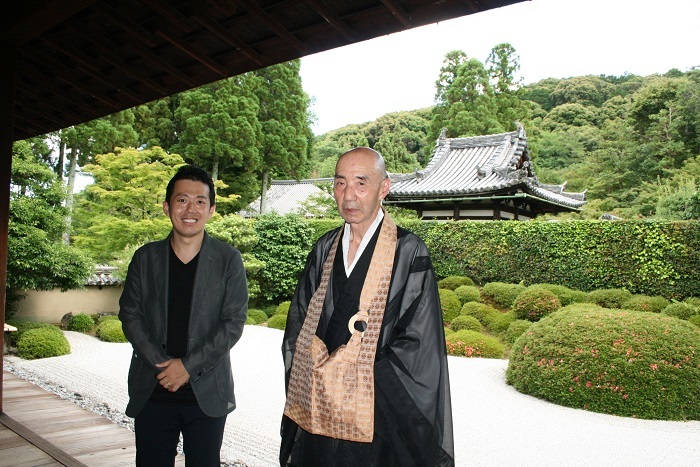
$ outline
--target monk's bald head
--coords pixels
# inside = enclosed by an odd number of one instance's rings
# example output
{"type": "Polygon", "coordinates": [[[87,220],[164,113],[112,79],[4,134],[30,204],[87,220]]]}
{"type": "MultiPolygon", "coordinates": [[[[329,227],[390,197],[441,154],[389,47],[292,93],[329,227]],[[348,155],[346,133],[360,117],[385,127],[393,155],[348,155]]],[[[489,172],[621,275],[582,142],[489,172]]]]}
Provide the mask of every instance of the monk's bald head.
{"type": "Polygon", "coordinates": [[[381,154],[372,148],[361,146],[352,149],[344,153],[339,158],[338,163],[339,165],[343,158],[352,157],[357,157],[373,161],[373,165],[376,172],[381,178],[387,178],[388,176],[384,160],[381,154]]]}

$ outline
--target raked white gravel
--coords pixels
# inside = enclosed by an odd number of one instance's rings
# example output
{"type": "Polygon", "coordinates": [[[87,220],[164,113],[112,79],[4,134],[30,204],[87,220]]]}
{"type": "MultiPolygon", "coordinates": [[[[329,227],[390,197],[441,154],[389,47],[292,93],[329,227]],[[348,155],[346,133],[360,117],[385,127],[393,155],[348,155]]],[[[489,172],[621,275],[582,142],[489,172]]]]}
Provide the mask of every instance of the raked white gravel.
{"type": "MultiPolygon", "coordinates": [[[[506,360],[449,357],[453,412],[456,462],[458,466],[674,466],[700,466],[700,421],[676,422],[641,420],[611,416],[562,407],[519,393],[505,383],[506,360]]],[[[282,331],[258,326],[246,326],[242,338],[231,351],[237,407],[228,417],[221,456],[228,465],[267,466],[278,465],[279,429],[284,403],[284,381],[281,351],[282,331]]],[[[30,361],[11,356],[5,356],[5,368],[129,428],[132,420],[122,414],[127,402],[127,375],[131,352],[130,344],[103,343],[96,338],[73,332],[65,332],[71,346],[71,355],[30,361]]]]}

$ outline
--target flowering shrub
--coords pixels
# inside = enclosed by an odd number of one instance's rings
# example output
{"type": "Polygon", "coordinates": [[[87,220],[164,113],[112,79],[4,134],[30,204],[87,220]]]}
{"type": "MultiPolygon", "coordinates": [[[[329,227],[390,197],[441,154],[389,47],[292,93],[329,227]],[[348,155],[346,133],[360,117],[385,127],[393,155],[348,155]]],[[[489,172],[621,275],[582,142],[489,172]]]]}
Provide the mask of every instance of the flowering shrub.
{"type": "Polygon", "coordinates": [[[476,286],[464,285],[458,287],[454,290],[460,300],[462,304],[472,301],[479,302],[481,301],[481,294],[479,290],[476,286]]]}
{"type": "Polygon", "coordinates": [[[533,286],[528,288],[519,295],[513,304],[513,308],[516,318],[521,319],[526,319],[530,321],[537,321],[561,307],[561,303],[555,294],[546,289],[537,286],[533,286]]]}
{"type": "Polygon", "coordinates": [[[478,332],[464,329],[466,330],[457,331],[446,337],[446,343],[448,354],[457,356],[491,358],[502,358],[504,354],[504,346],[495,338],[478,332]]]}
{"type": "Polygon", "coordinates": [[[470,286],[475,286],[474,282],[469,277],[463,276],[448,276],[438,282],[438,287],[444,289],[454,290],[461,286],[465,285],[470,286]]]}
{"type": "Polygon", "coordinates": [[[512,347],[505,380],[519,391],[562,405],[603,413],[648,419],[677,420],[700,420],[700,329],[688,322],[657,313],[593,308],[589,310],[560,310],[531,325],[512,347]]]}

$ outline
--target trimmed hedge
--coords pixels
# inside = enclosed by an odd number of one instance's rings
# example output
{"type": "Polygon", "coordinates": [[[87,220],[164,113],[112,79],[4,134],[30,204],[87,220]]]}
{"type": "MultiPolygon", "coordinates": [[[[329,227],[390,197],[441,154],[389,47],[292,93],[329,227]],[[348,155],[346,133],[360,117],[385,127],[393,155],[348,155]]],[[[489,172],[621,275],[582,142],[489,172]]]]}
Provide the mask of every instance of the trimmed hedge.
{"type": "Polygon", "coordinates": [[[697,294],[700,287],[700,221],[572,221],[552,222],[535,220],[527,222],[423,221],[404,225],[424,240],[429,249],[437,276],[465,275],[480,284],[496,281],[524,282],[528,284],[549,283],[561,284],[575,290],[586,291],[615,288],[629,288],[630,292],[679,299],[697,294]]]}
{"type": "Polygon", "coordinates": [[[685,302],[674,302],[665,307],[662,311],[663,314],[681,319],[688,320],[693,316],[700,314],[700,309],[685,302]]]}
{"type": "Polygon", "coordinates": [[[458,331],[466,329],[474,331],[481,332],[482,328],[482,325],[475,317],[466,315],[460,315],[455,317],[450,324],[450,328],[454,331],[458,331]]]}
{"type": "Polygon", "coordinates": [[[542,283],[543,284],[534,284],[529,287],[539,287],[551,291],[560,301],[562,306],[566,306],[570,304],[584,302],[587,297],[587,293],[582,291],[574,290],[562,285],[542,283]]]}
{"type": "Polygon", "coordinates": [[[267,327],[276,329],[283,330],[286,328],[287,314],[276,314],[270,318],[267,322],[267,327]]]}
{"type": "Polygon", "coordinates": [[[700,420],[700,329],[685,321],[660,314],[625,310],[598,309],[594,307],[589,310],[558,311],[534,324],[516,341],[511,351],[505,380],[519,391],[565,406],[621,416],[666,420],[700,420]]]}
{"type": "Polygon", "coordinates": [[[463,285],[458,287],[454,290],[460,300],[462,304],[473,301],[477,302],[481,302],[481,294],[477,286],[463,285]]]}
{"type": "Polygon", "coordinates": [[[124,334],[121,321],[117,319],[104,320],[99,324],[98,324],[95,332],[97,337],[101,340],[107,342],[115,342],[119,343],[128,342],[124,334]]]}
{"type": "Polygon", "coordinates": [[[517,297],[513,305],[514,312],[517,319],[526,319],[530,321],[538,321],[545,316],[562,307],[561,303],[555,294],[544,288],[534,286],[528,288],[517,297]]]}
{"type": "Polygon", "coordinates": [[[605,308],[622,308],[623,304],[632,298],[632,293],[625,289],[597,289],[599,290],[594,290],[588,293],[586,300],[588,302],[597,304],[605,308]]]}
{"type": "Polygon", "coordinates": [[[453,290],[447,289],[438,289],[439,297],[442,310],[443,322],[448,323],[460,314],[461,303],[457,295],[453,290]]]}
{"type": "Polygon", "coordinates": [[[92,331],[95,324],[93,318],[88,315],[83,313],[79,313],[71,317],[68,322],[67,327],[68,330],[78,332],[83,332],[83,333],[92,331]]]}
{"type": "Polygon", "coordinates": [[[51,332],[54,332],[62,336],[63,334],[60,328],[51,324],[42,322],[36,322],[17,319],[8,319],[7,323],[17,328],[17,331],[9,333],[9,337],[8,344],[14,347],[16,347],[23,334],[32,329],[47,329],[51,332]]]}
{"type": "Polygon", "coordinates": [[[668,299],[660,296],[649,296],[641,294],[635,294],[628,300],[622,304],[621,308],[640,311],[659,313],[671,303],[668,299]]]}
{"type": "Polygon", "coordinates": [[[464,276],[449,276],[437,282],[439,288],[454,290],[461,286],[475,286],[474,282],[468,277],[464,276]]]}
{"type": "Polygon", "coordinates": [[[258,309],[249,309],[247,316],[246,324],[252,324],[257,325],[265,322],[268,318],[267,314],[263,311],[258,309]]]}
{"type": "Polygon", "coordinates": [[[467,302],[462,307],[459,314],[469,316],[476,318],[479,322],[485,326],[488,326],[492,321],[494,316],[501,314],[501,312],[489,305],[478,302],[467,302]]]}
{"type": "Polygon", "coordinates": [[[508,327],[504,333],[503,338],[507,343],[513,344],[533,323],[528,320],[514,320],[508,327]]]}
{"type": "Polygon", "coordinates": [[[494,303],[504,308],[510,308],[513,304],[518,296],[527,288],[521,284],[515,284],[500,282],[491,282],[484,285],[481,292],[483,296],[487,298],[494,303]]]}
{"type": "Polygon", "coordinates": [[[22,335],[17,344],[17,350],[18,356],[24,359],[35,359],[52,357],[70,354],[70,345],[66,338],[60,330],[56,331],[45,327],[41,327],[27,330],[22,335]]]}

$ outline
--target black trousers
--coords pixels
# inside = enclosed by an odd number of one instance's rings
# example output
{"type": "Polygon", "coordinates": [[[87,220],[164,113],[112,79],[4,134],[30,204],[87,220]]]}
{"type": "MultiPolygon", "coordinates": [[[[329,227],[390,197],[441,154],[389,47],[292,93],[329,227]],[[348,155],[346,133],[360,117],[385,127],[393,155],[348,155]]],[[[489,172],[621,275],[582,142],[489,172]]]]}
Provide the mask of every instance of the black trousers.
{"type": "Polygon", "coordinates": [[[220,467],[220,452],[223,438],[226,416],[216,418],[207,416],[197,405],[160,405],[149,401],[135,419],[136,457],[136,467],[172,467],[175,462],[180,433],[183,437],[183,448],[186,466],[207,467],[220,467]]]}

